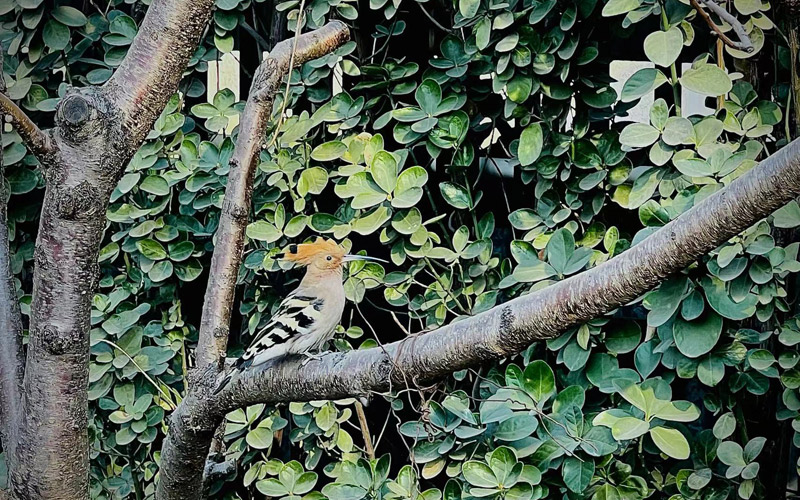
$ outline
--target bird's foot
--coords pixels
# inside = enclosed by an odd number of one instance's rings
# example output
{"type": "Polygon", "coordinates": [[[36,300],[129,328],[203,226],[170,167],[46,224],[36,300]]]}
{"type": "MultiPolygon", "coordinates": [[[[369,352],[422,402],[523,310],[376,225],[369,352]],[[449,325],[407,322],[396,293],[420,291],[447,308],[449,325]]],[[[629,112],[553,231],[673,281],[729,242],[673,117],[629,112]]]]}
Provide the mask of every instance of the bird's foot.
{"type": "Polygon", "coordinates": [[[309,361],[313,360],[317,360],[321,359],[321,355],[320,354],[312,353],[307,351],[302,354],[305,358],[301,364],[301,366],[302,366],[306,365],[309,361]]]}

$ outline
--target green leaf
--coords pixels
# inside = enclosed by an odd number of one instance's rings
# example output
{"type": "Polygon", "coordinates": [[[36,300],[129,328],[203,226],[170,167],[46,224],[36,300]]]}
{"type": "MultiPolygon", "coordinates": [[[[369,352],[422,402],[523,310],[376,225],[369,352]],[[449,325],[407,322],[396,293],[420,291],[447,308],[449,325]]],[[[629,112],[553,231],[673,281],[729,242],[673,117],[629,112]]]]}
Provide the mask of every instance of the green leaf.
{"type": "Polygon", "coordinates": [[[688,279],[684,276],[678,275],[665,281],[655,290],[646,295],[644,303],[648,309],[650,309],[647,320],[648,325],[652,327],[658,327],[667,322],[677,310],[688,289],[689,283],[688,279]]]}
{"type": "Polygon", "coordinates": [[[144,191],[159,196],[164,196],[169,194],[170,190],[168,182],[163,178],[157,175],[150,175],[143,180],[139,187],[144,191]]]}
{"type": "Polygon", "coordinates": [[[51,14],[56,20],[65,25],[71,27],[81,27],[85,25],[87,21],[87,17],[79,10],[71,6],[61,5],[52,10],[51,14]]]}
{"type": "Polygon", "coordinates": [[[776,227],[781,228],[792,228],[800,226],[800,204],[796,201],[793,200],[783,207],[773,213],[773,222],[776,227]]]}
{"type": "Polygon", "coordinates": [[[524,129],[520,137],[518,150],[518,154],[520,162],[523,166],[531,165],[538,159],[542,151],[543,143],[543,135],[542,128],[540,123],[533,123],[524,129]]]}
{"type": "MultiPolygon", "coordinates": [[[[638,384],[627,381],[620,381],[616,384],[622,387],[619,393],[625,400],[644,412],[647,412],[650,405],[647,397],[638,384]]],[[[652,399],[653,395],[650,395],[650,399],[652,399]]]]}
{"type": "Polygon", "coordinates": [[[720,356],[712,355],[702,359],[697,366],[697,378],[704,384],[710,387],[714,387],[721,382],[724,377],[725,371],[725,364],[720,356]]]}
{"type": "Polygon", "coordinates": [[[653,414],[655,417],[663,420],[679,422],[691,422],[696,420],[700,415],[699,409],[693,404],[687,401],[679,401],[671,402],[667,401],[658,403],[657,409],[653,414]]]}
{"type": "Polygon", "coordinates": [[[457,209],[464,209],[471,208],[471,203],[469,195],[466,189],[459,185],[448,182],[442,182],[439,186],[442,195],[447,203],[457,209]]]}
{"type": "Polygon", "coordinates": [[[408,208],[414,206],[421,198],[423,194],[422,188],[426,183],[428,179],[428,174],[426,170],[419,166],[415,166],[402,171],[398,177],[393,198],[391,202],[392,206],[399,208],[408,208]]]}
{"type": "Polygon", "coordinates": [[[692,123],[687,119],[683,117],[672,116],[667,119],[667,122],[663,132],[662,138],[665,143],[672,146],[683,144],[690,144],[694,136],[694,129],[692,123]]]}
{"type": "Polygon", "coordinates": [[[475,25],[476,44],[479,50],[483,50],[488,46],[490,39],[492,27],[492,23],[488,17],[482,17],[480,21],[475,25]]]}
{"type": "Polygon", "coordinates": [[[324,431],[331,429],[336,422],[338,415],[336,408],[330,402],[321,408],[315,415],[315,421],[318,427],[324,431]]]}
{"type": "Polygon", "coordinates": [[[683,35],[681,29],[676,26],[674,26],[667,31],[656,31],[647,36],[644,42],[644,51],[646,56],[657,65],[664,67],[668,67],[675,62],[680,54],[683,44],[683,35]]]}
{"type": "Polygon", "coordinates": [[[475,16],[480,6],[480,0],[459,0],[459,11],[464,18],[469,19],[475,16]]]}
{"type": "Polygon", "coordinates": [[[549,398],[555,394],[555,377],[553,372],[549,365],[543,360],[535,360],[526,367],[523,373],[523,388],[539,405],[543,405],[549,398]]]}
{"type": "Polygon", "coordinates": [[[152,239],[144,239],[136,242],[136,247],[142,254],[144,256],[151,260],[159,260],[167,258],[167,253],[163,246],[158,242],[152,239]]]}
{"type": "Polygon", "coordinates": [[[604,6],[602,12],[602,17],[609,17],[617,15],[625,14],[638,8],[642,4],[641,0],[609,0],[604,6]]]}
{"type": "Polygon", "coordinates": [[[11,194],[15,194],[15,195],[28,193],[34,190],[38,183],[39,179],[35,171],[25,168],[16,168],[7,173],[6,181],[9,183],[11,194]]]}
{"type": "Polygon", "coordinates": [[[636,349],[634,359],[635,367],[645,380],[655,369],[660,364],[662,354],[654,352],[655,348],[655,340],[650,340],[650,341],[643,343],[636,349]]]}
{"type": "Polygon", "coordinates": [[[637,322],[631,321],[611,323],[611,329],[606,333],[605,344],[608,351],[614,354],[622,354],[630,352],[637,348],[641,339],[641,329],[637,322]]]}
{"type": "Polygon", "coordinates": [[[620,97],[623,102],[631,102],[653,91],[668,81],[666,77],[660,70],[652,68],[646,68],[638,71],[631,76],[625,83],[620,97]]]}
{"type": "Polygon", "coordinates": [[[512,442],[532,435],[538,427],[538,421],[535,416],[527,414],[517,414],[500,422],[494,433],[494,438],[501,441],[512,442]]]}
{"type": "Polygon", "coordinates": [[[256,489],[263,494],[270,497],[281,497],[288,494],[290,492],[277,479],[269,478],[256,482],[256,489]]]}
{"type": "Polygon", "coordinates": [[[537,215],[536,212],[530,209],[522,208],[524,209],[519,209],[509,214],[509,221],[512,225],[514,227],[521,230],[529,230],[540,225],[544,222],[542,218],[537,215]]]}
{"type": "Polygon", "coordinates": [[[297,188],[298,192],[302,197],[309,193],[316,195],[322,193],[328,182],[328,173],[323,167],[312,167],[303,170],[298,181],[297,188]]]}
{"type": "Polygon", "coordinates": [[[510,100],[516,103],[524,103],[531,94],[533,87],[533,82],[531,78],[526,76],[520,76],[518,75],[513,78],[507,83],[506,92],[510,100]]]}
{"type": "Polygon", "coordinates": [[[469,407],[469,399],[463,391],[457,391],[456,393],[446,396],[442,402],[442,406],[450,411],[465,421],[474,425],[478,424],[469,407]]]}
{"type": "Polygon", "coordinates": [[[627,416],[616,419],[611,427],[612,434],[617,441],[622,441],[634,439],[646,433],[649,429],[649,424],[643,420],[633,417],[627,416]]]}
{"type": "Polygon", "coordinates": [[[692,321],[686,321],[680,317],[676,318],[673,325],[673,335],[676,346],[681,353],[690,358],[696,358],[711,351],[718,342],[722,332],[723,324],[722,317],[713,311],[709,311],[700,318],[692,321]]]}
{"type": "Polygon", "coordinates": [[[739,444],[732,441],[723,441],[717,449],[717,456],[721,462],[728,466],[745,467],[747,463],[744,458],[743,449],[739,444]]]}
{"type": "Polygon", "coordinates": [[[42,33],[42,39],[48,47],[55,51],[59,51],[64,50],[69,43],[70,39],[70,28],[55,19],[50,19],[45,24],[42,33]]]}
{"type": "Polygon", "coordinates": [[[732,83],[730,78],[725,71],[715,65],[709,64],[701,64],[700,66],[686,70],[680,79],[680,83],[687,89],[703,95],[716,97],[728,93],[732,87],[732,83]]]}
{"type": "Polygon", "coordinates": [[[318,161],[331,161],[340,158],[348,149],[347,145],[340,141],[329,141],[314,148],[311,154],[311,158],[318,161]]]}
{"type": "Polygon", "coordinates": [[[495,45],[495,50],[500,53],[509,52],[514,49],[517,45],[519,40],[519,35],[515,32],[506,36],[495,45]]]}
{"type": "Polygon", "coordinates": [[[719,314],[724,317],[733,320],[743,320],[755,314],[758,298],[755,294],[749,293],[745,298],[738,302],[734,302],[727,290],[724,282],[715,277],[713,279],[707,276],[702,279],[703,288],[709,305],[719,314]]]}
{"type": "Polygon", "coordinates": [[[392,154],[385,151],[379,151],[374,157],[370,169],[373,178],[377,185],[387,193],[392,193],[396,186],[397,182],[397,162],[392,154]]]}
{"type": "Polygon", "coordinates": [[[358,486],[335,483],[331,483],[323,487],[321,491],[329,500],[360,500],[366,497],[368,491],[358,486]]]}
{"type": "Polygon", "coordinates": [[[273,431],[267,427],[259,426],[246,434],[246,441],[248,445],[256,449],[267,449],[271,447],[273,439],[273,431]]]}
{"type": "Polygon", "coordinates": [[[148,273],[148,277],[155,283],[161,282],[172,276],[174,269],[172,262],[167,260],[163,260],[155,263],[148,273]]]}
{"type": "Polygon", "coordinates": [[[433,116],[436,112],[439,105],[442,99],[442,93],[441,88],[435,80],[427,79],[420,84],[415,93],[415,98],[421,109],[426,115],[433,116]]]}
{"type": "Polygon", "coordinates": [[[498,480],[490,467],[482,462],[472,461],[466,461],[462,467],[462,472],[466,480],[470,485],[481,488],[495,488],[499,486],[498,480]]]}
{"type": "Polygon", "coordinates": [[[760,436],[752,439],[745,445],[744,450],[744,459],[749,463],[755,460],[761,452],[763,448],[766,443],[766,438],[760,436]]]}
{"type": "Polygon", "coordinates": [[[690,449],[689,444],[685,437],[678,430],[664,427],[657,427],[650,430],[650,435],[656,445],[662,452],[671,457],[680,460],[688,459],[690,455],[690,449]]]}
{"type": "Polygon", "coordinates": [[[620,135],[619,139],[621,144],[633,148],[641,148],[646,147],[654,143],[659,138],[660,134],[658,130],[650,125],[642,123],[633,123],[625,127],[620,135]]]}
{"type": "Polygon", "coordinates": [[[736,426],[736,420],[734,414],[731,412],[727,412],[718,418],[713,427],[713,434],[718,439],[723,440],[731,436],[735,430],[736,426]]]}
{"type": "Polygon", "coordinates": [[[746,16],[757,13],[764,8],[761,0],[734,0],[734,5],[739,13],[746,16]]]}
{"type": "Polygon", "coordinates": [[[281,238],[283,234],[275,225],[263,220],[258,220],[247,225],[246,234],[248,238],[259,241],[264,241],[268,243],[274,242],[281,238]]]}
{"type": "Polygon", "coordinates": [[[594,461],[590,459],[585,459],[581,460],[576,457],[567,457],[562,466],[562,477],[567,488],[576,493],[582,493],[589,485],[594,475],[595,469],[594,461]]]}

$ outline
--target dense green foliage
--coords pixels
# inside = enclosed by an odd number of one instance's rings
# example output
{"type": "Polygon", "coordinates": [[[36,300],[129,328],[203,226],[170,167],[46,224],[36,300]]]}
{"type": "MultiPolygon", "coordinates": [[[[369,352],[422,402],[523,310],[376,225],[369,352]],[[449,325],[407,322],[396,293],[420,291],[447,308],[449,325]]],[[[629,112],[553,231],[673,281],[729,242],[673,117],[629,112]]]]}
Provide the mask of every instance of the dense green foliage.
{"type": "MultiPolygon", "coordinates": [[[[719,50],[705,23],[688,4],[675,0],[529,0],[387,1],[293,0],[277,4],[275,18],[287,15],[290,37],[302,5],[306,30],[338,17],[357,27],[355,41],[293,73],[287,106],[292,116],[271,128],[259,166],[230,355],[237,355],[301,275],[271,258],[284,246],[322,233],[391,261],[391,265],[352,263],[347,270],[348,309],[332,349],[344,350],[375,345],[473,314],[596,265],[624,251],[785,144],[790,130],[789,51],[767,2],[734,0],[727,6],[746,27],[757,51],[719,50]],[[610,84],[609,62],[614,59],[649,60],[656,64],[627,78],[619,96],[610,84]],[[681,89],[721,100],[707,117],[680,115],[681,89]],[[656,89],[648,123],[619,123],[631,107],[656,89]],[[335,67],[341,68],[344,92],[331,95],[335,67]]],[[[766,498],[785,486],[791,427],[800,431],[800,320],[794,317],[792,282],[800,264],[790,228],[800,225],[800,206],[793,203],[722,246],[639,301],[498,364],[461,372],[434,387],[396,387],[392,394],[376,395],[366,408],[378,458],[367,458],[351,400],[250,407],[229,414],[225,431],[226,458],[238,461],[237,472],[213,485],[219,498],[394,499],[683,499],[766,498]]],[[[94,301],[90,376],[92,495],[98,498],[144,498],[151,495],[168,414],[183,395],[230,157],[235,139],[224,132],[243,107],[227,89],[205,101],[207,64],[235,47],[264,47],[271,6],[247,0],[217,0],[213,23],[186,72],[180,93],[174,96],[112,195],[101,262],[102,280],[94,301]]],[[[0,4],[5,75],[11,95],[45,127],[66,87],[105,83],[126,53],[149,1],[69,2],[57,0],[9,0],[0,4]]],[[[34,243],[43,179],[17,135],[3,133],[14,255],[23,307],[29,303],[34,243]]],[[[278,96],[275,117],[285,105],[278,96]]]]}

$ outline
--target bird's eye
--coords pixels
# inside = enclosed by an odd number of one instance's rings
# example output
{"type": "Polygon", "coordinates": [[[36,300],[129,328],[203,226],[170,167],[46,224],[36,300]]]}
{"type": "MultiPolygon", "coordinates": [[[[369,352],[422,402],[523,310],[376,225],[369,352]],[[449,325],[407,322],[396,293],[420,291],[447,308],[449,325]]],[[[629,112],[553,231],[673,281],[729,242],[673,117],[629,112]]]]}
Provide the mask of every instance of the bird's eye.
{"type": "Polygon", "coordinates": [[[331,261],[332,260],[332,256],[329,255],[325,258],[329,261],[331,261]]]}

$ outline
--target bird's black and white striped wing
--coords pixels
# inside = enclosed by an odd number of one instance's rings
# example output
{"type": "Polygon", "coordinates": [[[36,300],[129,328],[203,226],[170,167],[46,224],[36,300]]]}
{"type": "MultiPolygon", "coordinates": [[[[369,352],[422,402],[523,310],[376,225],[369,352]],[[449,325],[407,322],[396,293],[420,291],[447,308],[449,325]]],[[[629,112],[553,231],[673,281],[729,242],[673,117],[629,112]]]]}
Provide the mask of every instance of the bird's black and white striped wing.
{"type": "Polygon", "coordinates": [[[278,311],[272,318],[266,327],[260,331],[242,357],[237,361],[236,366],[240,370],[252,365],[257,365],[273,358],[284,355],[299,338],[306,335],[312,334],[321,313],[324,301],[320,298],[305,296],[301,294],[290,294],[281,304],[278,311]]]}

